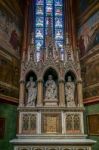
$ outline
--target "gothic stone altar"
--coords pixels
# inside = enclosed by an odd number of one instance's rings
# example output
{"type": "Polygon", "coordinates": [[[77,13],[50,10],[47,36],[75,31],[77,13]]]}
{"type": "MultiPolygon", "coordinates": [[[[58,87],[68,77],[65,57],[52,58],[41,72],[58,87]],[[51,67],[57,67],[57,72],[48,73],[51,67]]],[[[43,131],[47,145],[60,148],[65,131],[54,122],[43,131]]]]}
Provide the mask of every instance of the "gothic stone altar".
{"type": "Polygon", "coordinates": [[[54,149],[55,150],[91,150],[91,147],[94,141],[87,139],[84,133],[83,117],[83,113],[84,109],[82,99],[82,85],[80,73],[80,68],[79,61],[69,60],[65,62],[61,61],[56,62],[54,58],[49,57],[43,62],[35,62],[33,55],[29,61],[22,61],[21,68],[20,87],[19,108],[18,106],[19,116],[19,130],[16,139],[9,141],[14,144],[14,150],[46,150],[44,149],[50,150],[54,149]]]}
{"type": "MultiPolygon", "coordinates": [[[[88,136],[84,134],[84,127],[83,116],[84,108],[83,104],[82,87],[82,83],[81,76],[79,59],[77,49],[75,52],[74,50],[69,42],[69,36],[67,36],[64,46],[64,56],[61,52],[60,48],[57,47],[53,38],[51,20],[50,16],[48,20],[49,21],[47,34],[45,38],[45,47],[40,47],[40,54],[38,58],[38,52],[35,47],[34,39],[28,44],[27,54],[24,50],[25,40],[23,47],[23,57],[21,63],[20,85],[19,104],[18,110],[19,114],[19,127],[18,132],[15,139],[10,141],[14,146],[14,150],[91,150],[92,145],[96,142],[85,138],[88,136]]],[[[37,31],[36,39],[38,35],[39,36],[37,31]]]]}

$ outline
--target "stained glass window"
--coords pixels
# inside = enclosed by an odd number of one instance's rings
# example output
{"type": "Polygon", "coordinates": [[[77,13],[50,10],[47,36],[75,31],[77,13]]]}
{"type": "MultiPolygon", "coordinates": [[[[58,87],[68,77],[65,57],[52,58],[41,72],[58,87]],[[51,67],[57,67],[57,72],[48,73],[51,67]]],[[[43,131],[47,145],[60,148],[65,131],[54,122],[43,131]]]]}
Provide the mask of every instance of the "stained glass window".
{"type": "Polygon", "coordinates": [[[61,55],[63,58],[63,44],[64,38],[63,34],[64,30],[63,21],[63,0],[35,0],[36,4],[35,2],[35,45],[37,53],[37,60],[39,60],[40,55],[40,51],[41,47],[44,47],[45,45],[45,35],[46,35],[49,23],[49,17],[51,17],[51,21],[52,21],[51,23],[53,35],[52,35],[55,41],[56,46],[60,48],[62,55],[61,55]]]}

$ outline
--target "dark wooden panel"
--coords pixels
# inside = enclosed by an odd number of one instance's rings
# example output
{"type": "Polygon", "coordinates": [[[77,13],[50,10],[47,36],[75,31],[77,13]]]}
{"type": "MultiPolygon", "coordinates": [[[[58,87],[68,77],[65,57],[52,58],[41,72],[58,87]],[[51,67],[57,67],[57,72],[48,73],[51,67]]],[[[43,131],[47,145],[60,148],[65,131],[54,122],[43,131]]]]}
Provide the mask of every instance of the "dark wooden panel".
{"type": "Polygon", "coordinates": [[[4,118],[0,118],[0,139],[3,139],[4,138],[5,126],[5,119],[4,118]]]}
{"type": "Polygon", "coordinates": [[[88,129],[89,135],[99,135],[99,114],[95,114],[93,115],[89,115],[88,118],[88,129]]]}

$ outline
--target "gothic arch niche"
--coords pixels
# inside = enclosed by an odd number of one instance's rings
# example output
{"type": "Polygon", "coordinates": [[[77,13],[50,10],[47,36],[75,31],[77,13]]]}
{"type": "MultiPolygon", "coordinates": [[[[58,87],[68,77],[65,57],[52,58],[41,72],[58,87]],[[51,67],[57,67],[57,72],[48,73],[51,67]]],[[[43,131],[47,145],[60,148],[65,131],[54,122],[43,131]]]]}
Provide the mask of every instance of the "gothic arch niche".
{"type": "Polygon", "coordinates": [[[77,96],[77,88],[76,84],[77,80],[76,75],[73,73],[75,72],[69,71],[65,74],[65,100],[67,107],[76,107],[78,103],[77,96]]]}
{"type": "Polygon", "coordinates": [[[35,106],[36,105],[37,97],[37,77],[35,73],[31,70],[32,71],[30,71],[26,74],[25,83],[25,92],[26,90],[25,94],[26,92],[25,97],[25,106],[35,106]]]}
{"type": "Polygon", "coordinates": [[[57,105],[58,103],[58,75],[55,69],[54,69],[50,67],[51,68],[47,69],[43,77],[44,85],[43,83],[44,89],[43,87],[44,91],[43,89],[44,103],[46,105],[55,105],[53,104],[57,105]]]}
{"type": "Polygon", "coordinates": [[[70,70],[71,71],[66,72],[65,77],[65,81],[67,81],[67,77],[70,76],[71,76],[72,81],[76,82],[77,78],[74,72],[70,70]]]}

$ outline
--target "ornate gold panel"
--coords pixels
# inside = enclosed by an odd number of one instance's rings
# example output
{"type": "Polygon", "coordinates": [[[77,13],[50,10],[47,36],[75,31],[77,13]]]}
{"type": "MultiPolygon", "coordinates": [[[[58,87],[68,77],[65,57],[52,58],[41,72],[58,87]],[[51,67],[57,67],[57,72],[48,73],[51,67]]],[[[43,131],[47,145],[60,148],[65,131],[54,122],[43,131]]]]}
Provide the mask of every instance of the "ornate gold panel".
{"type": "Polygon", "coordinates": [[[61,124],[60,121],[61,123],[61,118],[59,112],[58,114],[54,113],[56,114],[52,113],[54,114],[51,113],[47,113],[49,114],[43,114],[42,117],[42,132],[48,134],[56,134],[61,132],[61,124]]]}

